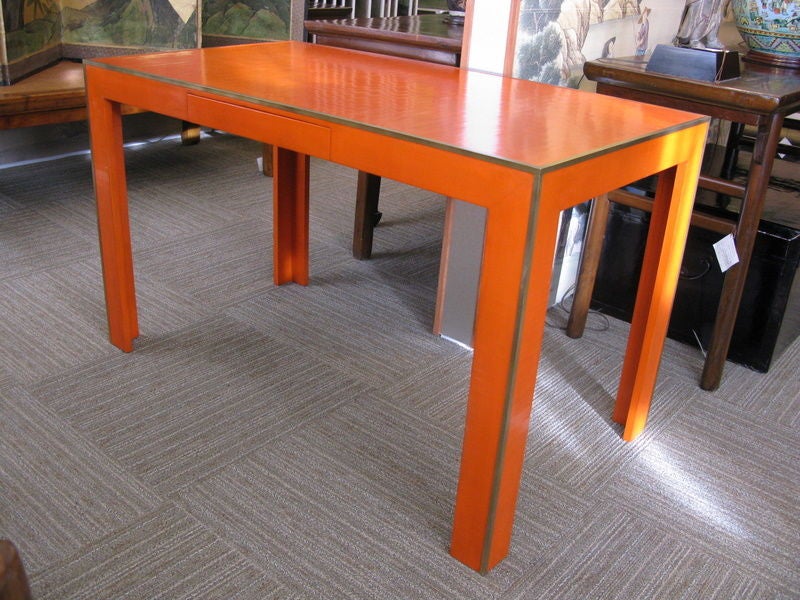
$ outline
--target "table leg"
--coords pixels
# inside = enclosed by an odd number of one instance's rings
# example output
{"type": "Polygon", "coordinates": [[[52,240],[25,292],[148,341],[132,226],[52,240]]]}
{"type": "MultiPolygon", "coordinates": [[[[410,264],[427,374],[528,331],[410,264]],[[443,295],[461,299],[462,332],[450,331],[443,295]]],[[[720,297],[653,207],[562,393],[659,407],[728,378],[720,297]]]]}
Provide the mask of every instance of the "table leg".
{"type": "Polygon", "coordinates": [[[546,213],[542,207],[548,204],[542,201],[537,215],[531,217],[530,232],[527,223],[520,223],[519,215],[525,211],[508,210],[507,206],[519,207],[510,201],[504,209],[493,207],[488,212],[475,326],[473,362],[451,546],[451,555],[476,570],[485,573],[503,559],[509,548],[545,319],[550,280],[558,226],[558,211],[551,209],[546,213]]]}
{"type": "Polygon", "coordinates": [[[201,138],[201,127],[187,121],[182,121],[181,138],[182,145],[186,146],[191,145],[195,145],[199,143],[201,138]]]}
{"type": "Polygon", "coordinates": [[[730,122],[730,128],[720,175],[724,180],[732,180],[735,174],[739,152],[739,145],[744,129],[744,124],[740,123],[730,122]]]}
{"type": "Polygon", "coordinates": [[[701,379],[701,387],[706,390],[716,390],[720,384],[744,287],[760,219],[783,123],[783,115],[775,113],[770,120],[760,125],[757,134],[746,189],[738,221],[736,236],[736,247],[740,262],[731,268],[725,275],[711,339],[701,379]]]}
{"type": "Polygon", "coordinates": [[[309,156],[277,147],[273,151],[273,250],[274,268],[273,277],[276,285],[292,282],[307,286],[309,277],[309,256],[308,252],[309,236],[308,222],[309,200],[309,156]]]}
{"type": "Polygon", "coordinates": [[[127,353],[133,350],[133,341],[139,334],[134,281],[123,144],[123,138],[120,105],[95,95],[89,95],[88,102],[91,119],[90,137],[92,153],[92,164],[98,220],[98,227],[110,342],[127,353]]]}
{"type": "Polygon", "coordinates": [[[617,422],[624,425],[623,440],[632,441],[641,433],[645,425],[655,384],[677,284],[691,216],[702,154],[702,139],[698,134],[694,159],[661,172],[655,198],[629,336],[613,418],[617,422]]]}
{"type": "Polygon", "coordinates": [[[587,228],[586,237],[572,304],[566,329],[566,334],[572,338],[579,338],[583,335],[588,314],[603,247],[603,242],[606,230],[610,204],[607,193],[593,199],[587,228]]]}
{"type": "Polygon", "coordinates": [[[262,173],[264,176],[271,177],[273,176],[273,145],[265,143],[262,146],[262,173]]]}
{"type": "Polygon", "coordinates": [[[372,250],[373,232],[377,219],[381,181],[381,177],[359,170],[358,175],[352,254],[355,258],[361,260],[370,258],[372,250]]]}

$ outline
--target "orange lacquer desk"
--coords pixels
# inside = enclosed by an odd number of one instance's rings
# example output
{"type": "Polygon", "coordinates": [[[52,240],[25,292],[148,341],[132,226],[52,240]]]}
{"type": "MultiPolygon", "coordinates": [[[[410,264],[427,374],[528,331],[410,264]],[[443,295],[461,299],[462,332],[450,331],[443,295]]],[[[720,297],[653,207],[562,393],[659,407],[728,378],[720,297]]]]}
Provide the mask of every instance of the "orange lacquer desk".
{"type": "Polygon", "coordinates": [[[129,352],[138,333],[120,113],[121,103],[274,144],[274,283],[308,283],[308,198],[309,154],[486,207],[488,213],[474,337],[474,354],[450,553],[471,567],[486,573],[508,553],[542,338],[559,211],[649,175],[660,173],[644,266],[614,416],[624,427],[624,439],[633,439],[644,426],[654,387],[689,222],[707,125],[707,117],[619,99],[414,61],[296,42],[278,42],[100,59],[87,62],[86,75],[102,260],[111,343],[129,352]]]}

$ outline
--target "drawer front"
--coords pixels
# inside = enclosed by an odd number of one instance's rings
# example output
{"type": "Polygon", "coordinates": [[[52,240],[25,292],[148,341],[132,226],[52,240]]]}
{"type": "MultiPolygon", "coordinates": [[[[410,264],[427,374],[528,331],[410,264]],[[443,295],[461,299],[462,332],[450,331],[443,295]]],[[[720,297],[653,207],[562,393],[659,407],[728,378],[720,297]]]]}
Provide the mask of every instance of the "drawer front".
{"type": "Polygon", "coordinates": [[[197,96],[190,94],[187,99],[188,120],[199,125],[203,125],[301,153],[328,159],[330,154],[330,131],[327,127],[305,122],[301,120],[229,103],[197,96]]]}

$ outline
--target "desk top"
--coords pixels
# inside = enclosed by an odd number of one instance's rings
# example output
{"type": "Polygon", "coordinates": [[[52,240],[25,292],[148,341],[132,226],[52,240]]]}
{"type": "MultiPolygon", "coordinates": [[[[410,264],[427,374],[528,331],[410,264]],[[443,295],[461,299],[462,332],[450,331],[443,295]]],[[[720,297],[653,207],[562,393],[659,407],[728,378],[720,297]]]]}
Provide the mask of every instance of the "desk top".
{"type": "Polygon", "coordinates": [[[314,34],[329,34],[388,41],[420,46],[438,48],[457,52],[461,51],[463,36],[463,26],[449,23],[442,14],[432,14],[428,15],[402,16],[395,17],[318,20],[309,20],[304,23],[308,32],[314,34]]]}
{"type": "Polygon", "coordinates": [[[364,130],[497,163],[528,172],[543,172],[708,121],[706,116],[564,88],[422,62],[298,42],[275,42],[87,60],[88,66],[140,77],[219,97],[364,130]]]}
{"type": "Polygon", "coordinates": [[[584,66],[585,75],[592,81],[656,93],[663,96],[700,101],[711,105],[768,114],[777,111],[794,111],[800,106],[800,72],[789,69],[783,69],[742,62],[740,77],[719,82],[712,82],[689,79],[645,71],[648,59],[641,56],[588,61],[584,66]]]}

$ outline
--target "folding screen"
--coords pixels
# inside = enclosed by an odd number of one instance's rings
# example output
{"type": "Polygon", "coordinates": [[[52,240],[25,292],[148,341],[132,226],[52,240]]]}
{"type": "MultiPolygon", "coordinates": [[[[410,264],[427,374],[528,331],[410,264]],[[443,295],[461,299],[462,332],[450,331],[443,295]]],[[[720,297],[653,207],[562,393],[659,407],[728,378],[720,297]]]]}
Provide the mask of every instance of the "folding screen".
{"type": "Polygon", "coordinates": [[[0,83],[8,85],[63,58],[78,59],[104,55],[198,47],[206,36],[210,45],[256,41],[299,39],[302,33],[302,21],[305,10],[304,0],[0,0],[2,19],[0,23],[0,83]]]}

